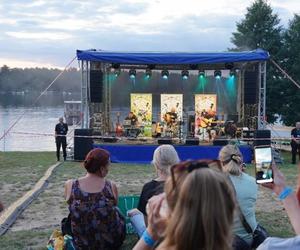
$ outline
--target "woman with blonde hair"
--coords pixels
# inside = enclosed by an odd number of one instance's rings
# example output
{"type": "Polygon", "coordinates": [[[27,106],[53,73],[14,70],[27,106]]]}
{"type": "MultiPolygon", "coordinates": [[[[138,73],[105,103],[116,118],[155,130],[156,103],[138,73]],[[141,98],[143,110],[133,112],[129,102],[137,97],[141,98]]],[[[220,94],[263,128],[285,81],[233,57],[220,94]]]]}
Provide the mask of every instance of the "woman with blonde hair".
{"type": "Polygon", "coordinates": [[[156,249],[163,250],[169,249],[180,250],[196,250],[200,249],[211,250],[227,250],[231,249],[232,234],[231,230],[233,219],[233,215],[235,207],[234,194],[232,187],[228,181],[227,177],[220,171],[210,168],[210,165],[216,163],[216,161],[188,161],[174,165],[171,169],[171,175],[166,182],[165,193],[169,211],[165,219],[162,211],[164,199],[164,195],[156,199],[152,198],[149,202],[149,224],[142,237],[133,250],[142,250],[151,249],[160,236],[163,240],[156,249]],[[166,228],[161,231],[161,225],[164,220],[166,228]]]}
{"type": "Polygon", "coordinates": [[[226,145],[220,150],[219,155],[219,159],[221,162],[223,169],[223,171],[227,173],[235,189],[236,194],[236,198],[238,203],[239,208],[236,213],[234,218],[234,222],[233,231],[236,236],[237,243],[234,247],[237,249],[251,249],[253,241],[253,233],[257,227],[257,223],[255,215],[255,209],[257,197],[258,188],[255,179],[247,174],[243,172],[243,158],[241,153],[238,147],[234,145],[226,145]],[[241,218],[241,212],[245,220],[250,227],[247,230],[241,218]],[[253,232],[248,232],[250,228],[252,231],[253,232]]]}
{"type": "Polygon", "coordinates": [[[138,208],[145,216],[147,216],[146,207],[148,200],[154,195],[162,193],[164,189],[164,184],[170,172],[170,167],[175,164],[179,162],[179,158],[177,153],[175,149],[172,145],[162,145],[158,147],[154,151],[152,163],[155,169],[157,177],[144,185],[141,193],[138,208]]]}

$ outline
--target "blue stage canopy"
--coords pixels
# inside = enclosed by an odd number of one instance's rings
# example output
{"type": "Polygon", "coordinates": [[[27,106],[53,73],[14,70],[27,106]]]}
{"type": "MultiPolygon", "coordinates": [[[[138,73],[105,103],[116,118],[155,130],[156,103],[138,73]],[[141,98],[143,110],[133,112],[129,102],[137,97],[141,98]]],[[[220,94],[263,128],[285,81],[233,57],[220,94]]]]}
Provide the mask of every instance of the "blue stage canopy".
{"type": "Polygon", "coordinates": [[[269,53],[261,49],[258,49],[253,51],[237,52],[223,52],[219,53],[215,52],[206,53],[182,52],[110,52],[106,51],[86,50],[77,50],[77,56],[78,60],[94,61],[108,63],[133,64],[171,64],[175,65],[186,64],[215,64],[219,63],[240,62],[261,61],[265,61],[269,59],[269,53]]]}

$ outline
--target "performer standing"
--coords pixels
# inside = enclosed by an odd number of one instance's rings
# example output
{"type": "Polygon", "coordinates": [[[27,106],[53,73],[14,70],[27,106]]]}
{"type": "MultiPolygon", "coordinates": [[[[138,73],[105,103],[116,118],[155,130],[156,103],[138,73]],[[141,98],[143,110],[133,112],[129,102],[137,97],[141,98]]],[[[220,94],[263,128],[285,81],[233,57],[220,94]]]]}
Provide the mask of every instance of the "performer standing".
{"type": "Polygon", "coordinates": [[[59,118],[59,122],[55,127],[55,135],[56,147],[56,151],[57,161],[61,160],[60,159],[60,148],[62,145],[62,148],[64,160],[66,160],[66,145],[67,147],[66,139],[66,135],[68,131],[68,126],[67,124],[63,122],[63,117],[61,117],[59,118]]]}
{"type": "Polygon", "coordinates": [[[297,150],[299,155],[299,161],[300,159],[300,122],[298,122],[297,121],[296,126],[291,132],[291,138],[292,156],[292,164],[296,164],[296,160],[297,150]]]}

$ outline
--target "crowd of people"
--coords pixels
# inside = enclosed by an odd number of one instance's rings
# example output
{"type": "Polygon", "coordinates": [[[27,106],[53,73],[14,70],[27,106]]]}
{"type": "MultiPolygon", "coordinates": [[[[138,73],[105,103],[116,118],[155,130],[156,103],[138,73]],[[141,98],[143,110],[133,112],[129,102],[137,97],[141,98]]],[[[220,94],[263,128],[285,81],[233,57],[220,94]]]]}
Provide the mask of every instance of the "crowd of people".
{"type": "MultiPolygon", "coordinates": [[[[212,250],[217,249],[251,249],[256,248],[260,250],[271,249],[300,249],[300,236],[286,239],[267,237],[267,231],[256,221],[255,210],[258,188],[254,178],[245,173],[242,154],[235,145],[226,145],[220,151],[218,160],[193,160],[181,162],[175,149],[172,145],[160,145],[154,152],[152,161],[157,177],[144,185],[141,194],[138,208],[144,216],[140,216],[140,223],[145,225],[139,241],[134,245],[134,250],[160,249],[187,249],[191,250],[202,249],[212,250]],[[263,231],[259,238],[255,235],[259,229],[263,231]]],[[[126,231],[124,218],[117,208],[118,192],[116,185],[111,181],[106,179],[110,166],[110,156],[108,152],[98,148],[89,152],[84,162],[84,166],[87,172],[85,176],[75,180],[68,180],[65,185],[65,197],[69,205],[71,230],[76,249],[119,249],[125,238],[126,231]]],[[[284,177],[273,162],[274,183],[263,184],[268,188],[272,189],[278,196],[286,210],[296,234],[300,235],[300,207],[297,195],[291,188],[287,187],[284,177]]]]}

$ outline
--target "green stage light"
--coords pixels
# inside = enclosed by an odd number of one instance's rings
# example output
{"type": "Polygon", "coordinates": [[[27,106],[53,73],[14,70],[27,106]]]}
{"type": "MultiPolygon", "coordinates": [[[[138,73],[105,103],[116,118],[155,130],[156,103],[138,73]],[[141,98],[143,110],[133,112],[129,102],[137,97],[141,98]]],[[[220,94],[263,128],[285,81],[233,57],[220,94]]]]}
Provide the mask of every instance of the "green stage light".
{"type": "Polygon", "coordinates": [[[117,78],[120,74],[121,73],[120,69],[115,69],[114,72],[115,77],[117,78]]]}
{"type": "Polygon", "coordinates": [[[199,71],[199,76],[200,78],[204,78],[205,76],[205,72],[203,71],[199,71]]]}
{"type": "Polygon", "coordinates": [[[150,79],[152,75],[152,73],[151,69],[146,69],[145,74],[145,79],[150,79]]]}
{"type": "Polygon", "coordinates": [[[163,79],[168,79],[169,75],[169,71],[167,70],[162,70],[161,75],[163,79]]]}
{"type": "Polygon", "coordinates": [[[134,69],[130,69],[129,72],[129,76],[131,79],[135,79],[136,75],[136,70],[134,69]]]}
{"type": "Polygon", "coordinates": [[[183,70],[181,74],[182,75],[182,79],[185,80],[187,80],[189,77],[189,71],[187,70],[183,70]]]}
{"type": "Polygon", "coordinates": [[[216,79],[220,79],[222,75],[221,71],[219,70],[215,70],[214,73],[214,75],[216,79]]]}
{"type": "Polygon", "coordinates": [[[231,76],[229,77],[235,77],[235,71],[233,70],[231,70],[229,75],[231,76]]]}

